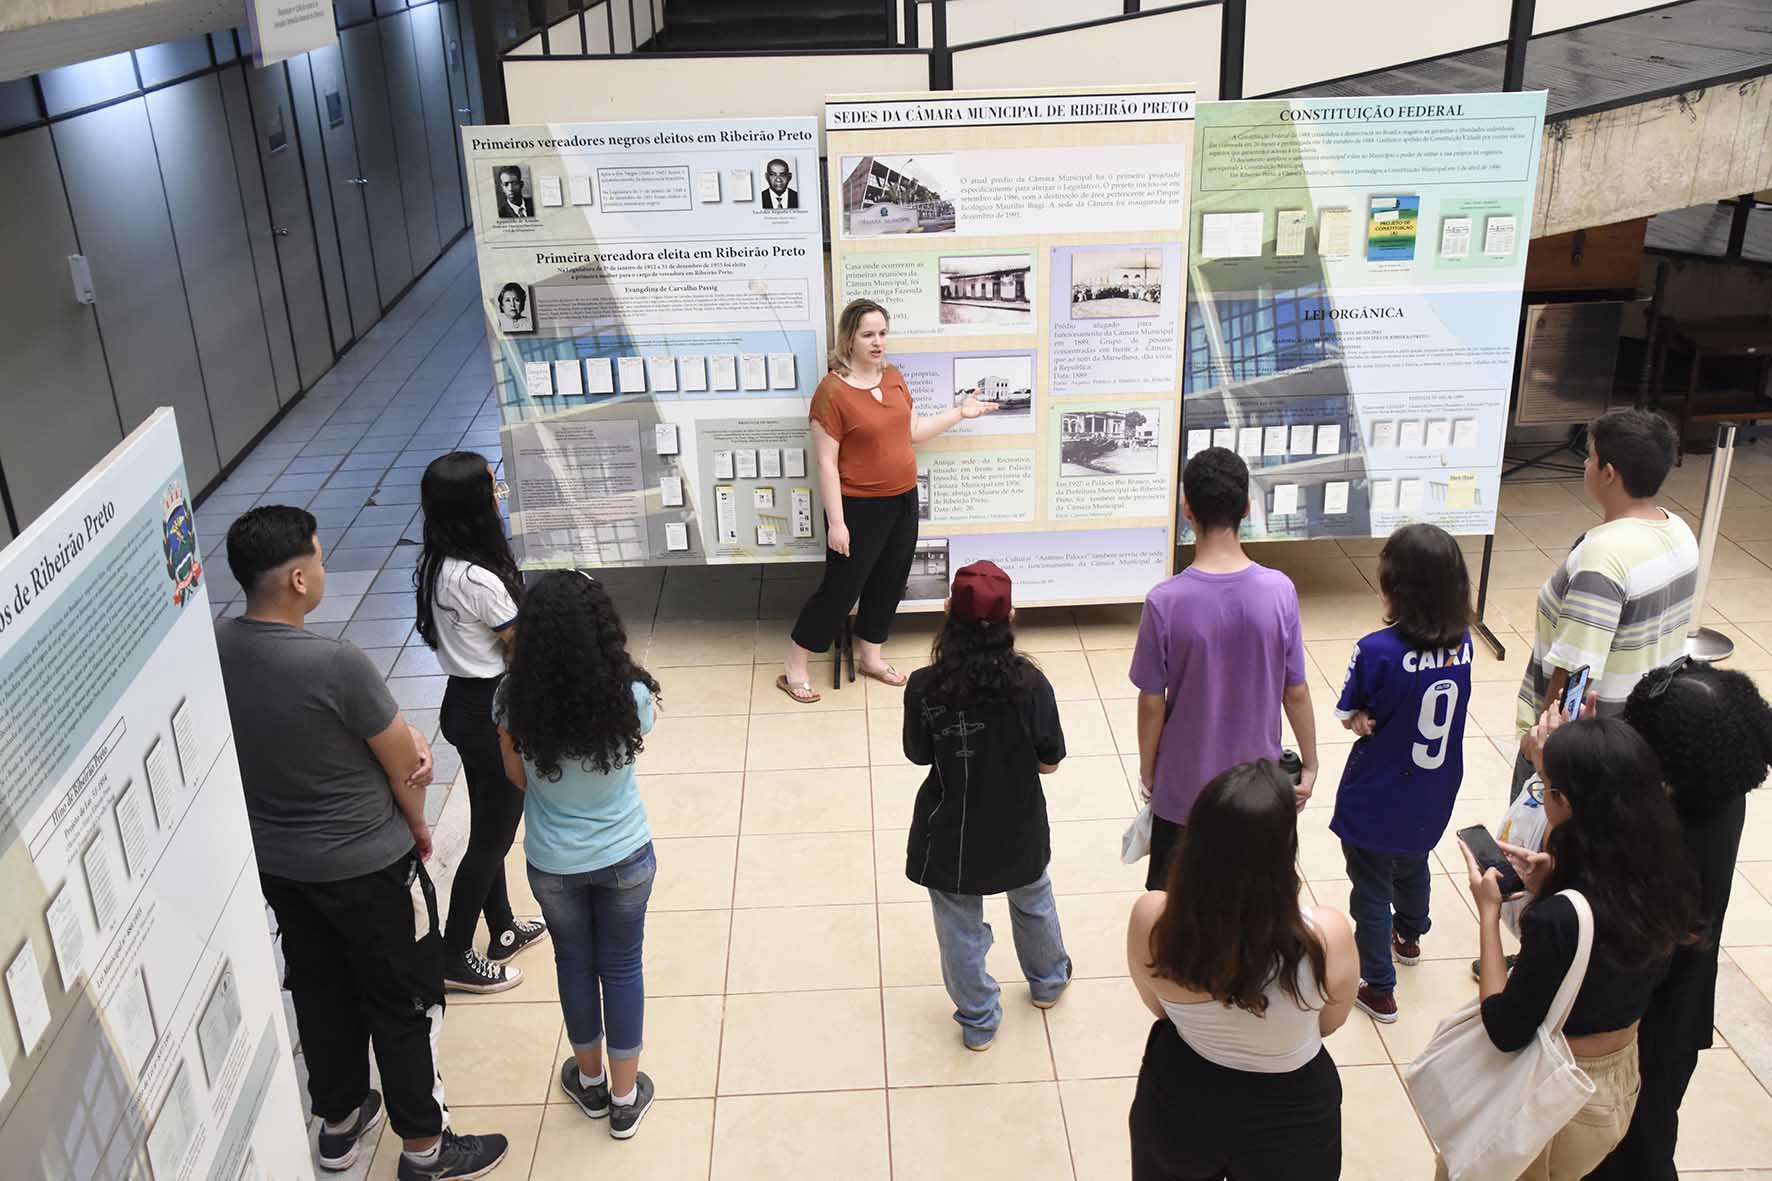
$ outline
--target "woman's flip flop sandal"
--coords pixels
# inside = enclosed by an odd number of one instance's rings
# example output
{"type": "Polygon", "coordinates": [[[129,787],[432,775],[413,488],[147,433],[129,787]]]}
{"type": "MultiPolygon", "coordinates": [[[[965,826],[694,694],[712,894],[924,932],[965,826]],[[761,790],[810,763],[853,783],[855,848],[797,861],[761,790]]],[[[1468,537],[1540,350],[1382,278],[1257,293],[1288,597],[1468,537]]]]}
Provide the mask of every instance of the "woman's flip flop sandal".
{"type": "Polygon", "coordinates": [[[894,688],[903,687],[908,679],[889,664],[885,669],[871,671],[857,667],[857,674],[894,688]]]}
{"type": "Polygon", "coordinates": [[[785,674],[780,674],[776,679],[775,684],[778,689],[792,698],[800,704],[812,704],[821,701],[821,695],[812,689],[810,682],[797,685],[790,683],[785,674]]]}

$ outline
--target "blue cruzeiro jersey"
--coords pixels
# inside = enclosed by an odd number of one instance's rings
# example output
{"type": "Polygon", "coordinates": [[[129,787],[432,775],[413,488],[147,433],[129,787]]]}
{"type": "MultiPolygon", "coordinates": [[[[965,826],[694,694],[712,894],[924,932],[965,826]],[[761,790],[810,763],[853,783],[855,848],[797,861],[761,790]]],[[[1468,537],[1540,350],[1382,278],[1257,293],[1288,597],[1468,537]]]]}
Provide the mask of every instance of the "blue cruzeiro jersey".
{"type": "Polygon", "coordinates": [[[1424,855],[1436,845],[1448,824],[1463,774],[1462,745],[1471,686],[1472,643],[1468,632],[1456,648],[1417,650],[1390,627],[1363,637],[1356,646],[1335,713],[1344,720],[1362,709],[1378,724],[1374,733],[1354,744],[1339,787],[1331,829],[1346,842],[1371,851],[1404,856],[1424,855]]]}

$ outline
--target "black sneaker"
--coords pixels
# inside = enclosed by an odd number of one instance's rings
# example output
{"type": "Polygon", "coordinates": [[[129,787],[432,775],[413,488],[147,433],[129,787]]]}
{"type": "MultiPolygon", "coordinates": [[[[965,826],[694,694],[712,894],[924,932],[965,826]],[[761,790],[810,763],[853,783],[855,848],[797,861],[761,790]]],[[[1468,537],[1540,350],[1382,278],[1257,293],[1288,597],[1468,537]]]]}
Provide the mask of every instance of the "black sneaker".
{"type": "Polygon", "coordinates": [[[495,964],[507,962],[526,947],[547,938],[548,930],[543,920],[515,920],[513,926],[494,937],[489,946],[487,955],[489,960],[495,964]]]}
{"type": "Polygon", "coordinates": [[[639,1072],[637,1076],[635,1101],[628,1105],[617,1105],[611,1099],[609,1116],[611,1137],[622,1140],[633,1137],[640,1123],[652,1104],[655,1091],[654,1084],[647,1074],[639,1072]]]}
{"type": "MultiPolygon", "coordinates": [[[[1470,964],[1470,968],[1473,979],[1481,981],[1480,967],[1481,963],[1480,959],[1473,959],[1470,964]]],[[[1517,958],[1516,954],[1504,955],[1505,968],[1510,974],[1515,965],[1517,958]]]]}
{"type": "Polygon", "coordinates": [[[437,1156],[427,1164],[420,1164],[403,1152],[400,1156],[397,1173],[398,1181],[467,1181],[487,1175],[503,1161],[508,1151],[508,1139],[502,1134],[459,1135],[446,1128],[442,1134],[437,1156]]]}
{"type": "Polygon", "coordinates": [[[569,1055],[561,1069],[560,1081],[562,1088],[589,1118],[596,1119],[609,1115],[610,1094],[605,1071],[605,1082],[585,1087],[580,1081],[580,1074],[576,1058],[569,1055]]]}
{"type": "Polygon", "coordinates": [[[358,1110],[356,1120],[350,1129],[336,1134],[326,1132],[324,1122],[318,1137],[318,1153],[320,1168],[329,1171],[342,1171],[350,1168],[357,1159],[359,1144],[362,1138],[381,1124],[385,1115],[382,1098],[378,1092],[370,1089],[358,1110]]]}
{"type": "Polygon", "coordinates": [[[519,969],[490,961],[471,947],[445,968],[445,990],[478,994],[498,993],[514,987],[521,982],[522,974],[519,969]]]}

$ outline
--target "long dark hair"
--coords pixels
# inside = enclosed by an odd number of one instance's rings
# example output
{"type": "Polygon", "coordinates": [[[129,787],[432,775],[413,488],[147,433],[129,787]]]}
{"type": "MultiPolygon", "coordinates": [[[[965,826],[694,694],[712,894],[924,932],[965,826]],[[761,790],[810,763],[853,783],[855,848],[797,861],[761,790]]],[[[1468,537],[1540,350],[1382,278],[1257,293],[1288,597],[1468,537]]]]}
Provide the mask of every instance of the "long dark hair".
{"type": "Polygon", "coordinates": [[[1037,664],[1015,648],[1013,626],[1008,622],[988,623],[960,618],[950,613],[931,646],[932,680],[928,696],[952,704],[965,704],[980,700],[1015,700],[1035,685],[1037,664]]]}
{"type": "Polygon", "coordinates": [[[554,571],[543,576],[528,590],[520,612],[509,671],[504,681],[504,726],[514,746],[546,780],[558,781],[564,760],[579,760],[606,774],[634,760],[643,748],[638,711],[631,687],[636,681],[646,686],[656,701],[660,692],[656,680],[628,653],[626,632],[604,586],[578,571],[554,571]]]}
{"type": "Polygon", "coordinates": [[[1387,621],[1407,643],[1416,648],[1452,648],[1464,643],[1472,615],[1468,566],[1454,536],[1433,524],[1417,523],[1400,527],[1390,535],[1381,551],[1378,570],[1380,589],[1388,602],[1387,621]]]}
{"type": "Polygon", "coordinates": [[[1675,807],[1682,816],[1701,817],[1762,784],[1772,763],[1772,710],[1750,677],[1738,672],[1691,661],[1676,671],[1658,670],[1642,678],[1626,702],[1623,717],[1648,743],[1658,758],[1675,807]]]}
{"type": "Polygon", "coordinates": [[[431,649],[437,648],[437,627],[434,616],[436,584],[444,561],[452,557],[481,567],[498,577],[516,603],[524,595],[517,565],[498,514],[488,459],[473,451],[456,451],[434,459],[427,467],[419,484],[424,517],[423,550],[415,573],[417,632],[431,649]]]}
{"type": "Polygon", "coordinates": [[[1292,781],[1276,762],[1265,759],[1235,766],[1209,782],[1193,805],[1183,839],[1172,856],[1166,887],[1168,900],[1150,935],[1151,967],[1158,976],[1260,1016],[1266,1013],[1268,985],[1275,982],[1300,1008],[1310,1008],[1298,986],[1298,965],[1308,961],[1319,993],[1327,995],[1325,950],[1307,924],[1298,903],[1296,804],[1292,781]]]}
{"type": "Polygon", "coordinates": [[[1549,831],[1545,847],[1555,864],[1531,906],[1569,887],[1585,895],[1595,917],[1595,949],[1617,967],[1630,968],[1650,964],[1687,939],[1696,918],[1697,880],[1680,836],[1679,822],[1663,788],[1661,768],[1652,749],[1630,724],[1616,717],[1577,720],[1558,729],[1546,744],[1543,756],[1546,785],[1569,800],[1570,818],[1549,831]]]}

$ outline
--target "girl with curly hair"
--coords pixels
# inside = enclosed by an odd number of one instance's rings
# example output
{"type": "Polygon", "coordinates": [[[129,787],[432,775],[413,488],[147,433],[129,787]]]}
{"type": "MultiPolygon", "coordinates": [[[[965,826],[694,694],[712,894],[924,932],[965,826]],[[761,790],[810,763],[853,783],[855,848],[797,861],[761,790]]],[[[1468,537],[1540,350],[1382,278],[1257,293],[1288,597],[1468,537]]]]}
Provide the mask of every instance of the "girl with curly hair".
{"type": "Polygon", "coordinates": [[[954,578],[943,628],[934,644],[930,666],[911,673],[904,694],[903,749],[908,760],[931,769],[917,794],[908,842],[906,877],[929,890],[944,979],[967,1049],[987,1050],[1002,1019],[999,984],[985,971],[992,935],[983,917],[983,894],[1007,893],[1015,946],[1035,1007],[1050,1008],[1068,984],[1073,966],[1064,946],[1047,870],[1051,842],[1040,776],[1055,771],[1066,753],[1054,690],[1039,667],[1015,649],[1010,577],[992,562],[980,561],[962,568],[954,578]]]}
{"type": "Polygon", "coordinates": [[[629,655],[624,628],[604,587],[586,572],[560,571],[545,575],[528,590],[521,613],[509,672],[493,703],[506,772],[526,792],[524,848],[529,882],[553,933],[559,992],[572,1052],[561,1066],[560,1086],[590,1119],[609,1117],[612,1137],[631,1138],[653,1100],[653,1081],[639,1069],[644,1009],[642,950],[645,916],[657,865],[634,767],[659,702],[659,684],[629,655]]]}
{"type": "Polygon", "coordinates": [[[506,778],[489,709],[504,669],[522,588],[518,568],[503,529],[498,506],[500,487],[487,458],[473,451],[457,451],[438,457],[427,466],[420,483],[425,542],[415,576],[417,633],[436,654],[438,666],[448,677],[439,717],[442,735],[460,754],[470,805],[470,836],[454,879],[444,931],[446,989],[477,994],[498,993],[518,985],[523,973],[509,962],[522,950],[548,934],[544,922],[514,917],[503,867],[522,814],[522,793],[506,778]],[[482,913],[490,935],[485,956],[474,948],[474,935],[482,913]]]}
{"type": "Polygon", "coordinates": [[[1696,937],[1675,949],[1671,966],[1652,997],[1639,1034],[1642,1089],[1627,1134],[1590,1178],[1676,1181],[1674,1154],[1678,1131],[1678,1110],[1701,1051],[1712,1046],[1719,943],[1745,818],[1745,795],[1765,781],[1772,758],[1772,710],[1748,675],[1682,659],[1643,677],[1627,700],[1623,717],[1657,753],[1686,849],[1700,880],[1696,937]]]}

